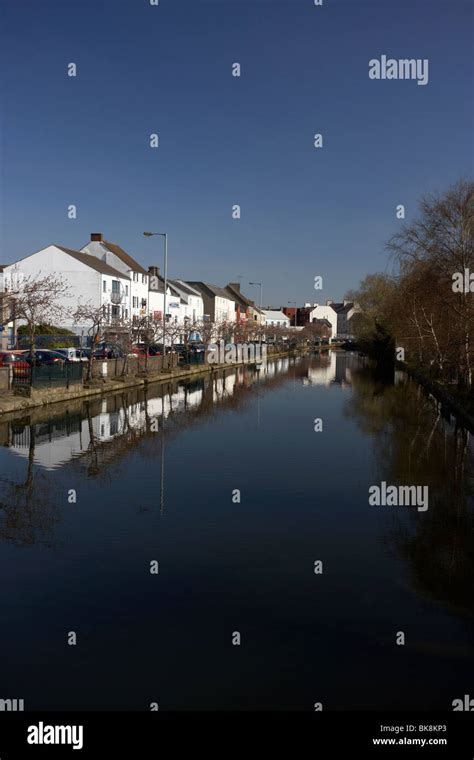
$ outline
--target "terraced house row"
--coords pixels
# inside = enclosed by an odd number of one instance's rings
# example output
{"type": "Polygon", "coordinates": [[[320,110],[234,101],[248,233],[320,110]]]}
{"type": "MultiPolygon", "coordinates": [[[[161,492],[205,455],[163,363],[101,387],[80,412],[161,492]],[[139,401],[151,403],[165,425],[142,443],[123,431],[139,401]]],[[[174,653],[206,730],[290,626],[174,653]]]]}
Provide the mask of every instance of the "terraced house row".
{"type": "MultiPolygon", "coordinates": [[[[201,340],[199,328],[204,322],[233,324],[245,321],[274,327],[300,329],[309,323],[324,323],[330,338],[350,335],[350,320],[357,310],[357,305],[345,301],[342,305],[327,300],[327,305],[309,304],[293,309],[278,307],[261,308],[241,292],[240,283],[234,282],[222,287],[202,281],[178,279],[164,279],[157,265],[145,268],[120,246],[105,239],[102,233],[92,233],[89,242],[79,250],[56,244],[52,244],[13,263],[0,266],[0,295],[11,292],[25,281],[60,275],[65,285],[65,293],[57,298],[66,315],[60,325],[78,336],[87,336],[89,325],[77,320],[75,313],[79,305],[89,304],[92,309],[102,309],[106,324],[113,326],[126,321],[137,324],[145,318],[161,325],[166,307],[166,323],[169,327],[168,342],[173,331],[175,342],[183,342],[178,330],[171,330],[171,326],[183,326],[192,339],[201,340]],[[191,327],[196,327],[194,336],[191,327]]],[[[2,350],[16,346],[16,331],[21,321],[15,322],[7,308],[3,308],[0,320],[0,346],[2,350]]]]}

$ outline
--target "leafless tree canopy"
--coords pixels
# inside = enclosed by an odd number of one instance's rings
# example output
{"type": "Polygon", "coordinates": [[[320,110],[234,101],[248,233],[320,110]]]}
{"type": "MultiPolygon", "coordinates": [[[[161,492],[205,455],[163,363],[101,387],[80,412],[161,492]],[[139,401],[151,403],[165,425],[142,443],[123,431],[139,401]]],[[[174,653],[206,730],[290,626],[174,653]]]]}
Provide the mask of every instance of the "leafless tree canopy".
{"type": "Polygon", "coordinates": [[[15,321],[22,321],[27,325],[30,347],[34,353],[35,347],[35,335],[37,326],[41,324],[59,324],[65,315],[66,309],[62,301],[70,296],[70,291],[63,277],[59,274],[53,274],[42,277],[40,272],[36,277],[21,275],[18,270],[14,270],[10,280],[5,284],[4,309],[11,319],[15,321]]]}
{"type": "Polygon", "coordinates": [[[474,294],[468,285],[460,291],[453,287],[454,277],[467,277],[474,272],[474,182],[460,181],[441,196],[432,195],[421,199],[418,217],[390,239],[388,248],[395,266],[394,273],[390,275],[380,274],[367,276],[357,292],[348,294],[360,303],[363,311],[358,328],[358,336],[368,337],[377,328],[383,328],[393,336],[397,346],[405,347],[406,359],[437,375],[440,379],[472,389],[473,340],[474,316],[474,294]]]}

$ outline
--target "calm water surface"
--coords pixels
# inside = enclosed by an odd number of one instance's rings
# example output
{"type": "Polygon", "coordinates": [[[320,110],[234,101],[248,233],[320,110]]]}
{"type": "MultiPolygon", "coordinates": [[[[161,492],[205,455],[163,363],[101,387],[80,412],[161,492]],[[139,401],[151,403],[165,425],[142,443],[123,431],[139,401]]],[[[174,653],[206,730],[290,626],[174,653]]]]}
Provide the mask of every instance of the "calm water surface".
{"type": "Polygon", "coordinates": [[[146,709],[156,701],[161,709],[310,709],[318,701],[327,709],[450,708],[452,700],[472,692],[474,671],[473,448],[467,432],[455,426],[415,385],[398,375],[392,384],[375,377],[355,354],[333,353],[295,361],[286,359],[270,363],[260,373],[244,368],[218,376],[131,392],[96,401],[40,410],[25,418],[0,422],[0,555],[2,623],[0,627],[0,698],[24,698],[26,709],[146,709]],[[381,482],[429,485],[430,502],[427,513],[408,507],[374,507],[368,505],[368,487],[381,482]],[[77,632],[77,646],[66,644],[70,631],[77,632]],[[398,631],[405,632],[405,647],[395,644],[398,631]],[[323,432],[314,432],[314,419],[323,419],[323,432]],[[323,561],[323,574],[314,574],[314,561],[323,561]],[[242,645],[232,646],[232,633],[239,631],[242,645]],[[151,561],[159,561],[159,575],[150,574],[151,561]],[[240,504],[232,500],[236,488],[241,492],[240,504]]]}

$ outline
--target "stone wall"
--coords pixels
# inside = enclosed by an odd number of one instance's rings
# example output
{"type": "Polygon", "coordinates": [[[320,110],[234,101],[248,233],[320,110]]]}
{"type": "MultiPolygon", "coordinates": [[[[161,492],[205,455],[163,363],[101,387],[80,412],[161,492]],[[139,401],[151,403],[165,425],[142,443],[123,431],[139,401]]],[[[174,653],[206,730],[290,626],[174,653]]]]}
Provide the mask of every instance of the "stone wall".
{"type": "Polygon", "coordinates": [[[4,393],[9,391],[10,387],[10,367],[0,367],[0,393],[4,393]]]}
{"type": "MultiPolygon", "coordinates": [[[[146,357],[136,357],[128,359],[126,368],[124,374],[123,370],[125,359],[111,359],[104,361],[98,360],[94,361],[92,367],[93,375],[93,379],[106,378],[111,380],[125,376],[127,377],[145,374],[146,357]]],[[[170,355],[165,357],[161,356],[148,357],[148,374],[159,374],[163,370],[174,369],[178,367],[179,360],[177,355],[170,355]]],[[[84,378],[87,374],[87,364],[85,364],[84,371],[84,378]]]]}

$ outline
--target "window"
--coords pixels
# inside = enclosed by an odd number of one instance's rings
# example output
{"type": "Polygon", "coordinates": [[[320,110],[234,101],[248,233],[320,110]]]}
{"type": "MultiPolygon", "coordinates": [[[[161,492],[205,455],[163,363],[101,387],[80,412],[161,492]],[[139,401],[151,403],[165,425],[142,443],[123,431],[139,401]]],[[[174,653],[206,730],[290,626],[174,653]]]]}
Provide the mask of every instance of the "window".
{"type": "Polygon", "coordinates": [[[104,294],[107,290],[107,284],[105,280],[103,282],[103,292],[104,294]]]}
{"type": "Polygon", "coordinates": [[[147,277],[146,275],[142,275],[142,283],[145,284],[147,283],[147,277]]]}
{"type": "Polygon", "coordinates": [[[133,297],[133,308],[138,308],[138,297],[134,296],[133,297]]]}
{"type": "Polygon", "coordinates": [[[120,282],[116,280],[112,280],[112,293],[118,294],[120,291],[120,282]]]}
{"type": "Polygon", "coordinates": [[[120,307],[118,306],[112,306],[112,308],[111,313],[113,318],[119,318],[120,316],[120,307]]]}
{"type": "Polygon", "coordinates": [[[134,272],[133,273],[133,280],[134,282],[138,282],[138,273],[134,272]]]}
{"type": "Polygon", "coordinates": [[[142,299],[141,303],[142,307],[142,308],[146,308],[147,304],[147,300],[146,299],[142,299]]]}
{"type": "Polygon", "coordinates": [[[129,288],[127,284],[125,287],[125,293],[128,298],[129,292],[129,288]]]}

